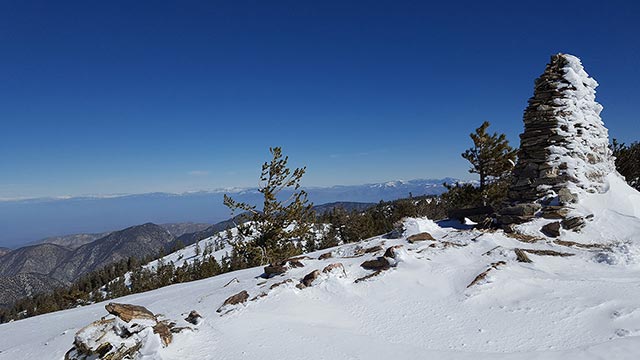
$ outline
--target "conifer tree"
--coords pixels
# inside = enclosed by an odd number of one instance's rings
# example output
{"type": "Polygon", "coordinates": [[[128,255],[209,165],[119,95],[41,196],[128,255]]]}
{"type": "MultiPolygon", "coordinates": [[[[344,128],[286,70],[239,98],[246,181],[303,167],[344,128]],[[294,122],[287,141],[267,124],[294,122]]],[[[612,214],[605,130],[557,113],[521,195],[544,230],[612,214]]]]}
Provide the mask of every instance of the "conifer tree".
{"type": "Polygon", "coordinates": [[[480,178],[480,190],[484,190],[486,186],[496,180],[502,179],[509,174],[514,166],[516,157],[516,151],[509,144],[505,134],[488,134],[487,129],[491,124],[486,121],[470,135],[474,145],[462,153],[462,157],[469,161],[471,165],[470,173],[477,173],[480,178]]]}
{"type": "Polygon", "coordinates": [[[640,191],[640,142],[635,142],[630,145],[629,146],[623,143],[619,143],[615,138],[610,146],[615,160],[616,168],[620,174],[624,176],[629,185],[640,191]]]}
{"type": "Polygon", "coordinates": [[[281,147],[269,148],[272,156],[271,162],[265,162],[262,166],[258,191],[263,194],[263,205],[261,210],[257,210],[257,206],[237,201],[225,194],[224,203],[231,211],[233,216],[236,211],[241,211],[248,215],[249,221],[238,227],[241,239],[234,244],[234,253],[238,256],[248,265],[257,265],[284,259],[301,251],[300,247],[293,240],[304,240],[309,236],[311,223],[313,217],[312,204],[308,202],[307,193],[300,188],[300,182],[307,167],[297,168],[292,171],[287,165],[289,156],[283,156],[281,147]],[[254,227],[256,232],[252,240],[246,241],[241,238],[250,235],[254,227]],[[280,199],[285,195],[287,199],[280,199]]]}

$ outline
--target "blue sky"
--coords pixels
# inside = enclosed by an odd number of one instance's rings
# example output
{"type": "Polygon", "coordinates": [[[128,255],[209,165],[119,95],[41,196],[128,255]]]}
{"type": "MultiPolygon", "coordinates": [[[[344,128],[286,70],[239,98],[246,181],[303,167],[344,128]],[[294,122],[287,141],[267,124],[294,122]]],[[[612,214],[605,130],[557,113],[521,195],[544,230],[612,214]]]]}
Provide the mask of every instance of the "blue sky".
{"type": "Polygon", "coordinates": [[[522,113],[533,90],[533,81],[543,70],[551,54],[564,51],[581,57],[587,71],[599,81],[598,99],[605,107],[602,116],[612,136],[627,142],[640,140],[637,104],[640,97],[640,38],[639,6],[632,2],[614,5],[610,2],[440,2],[436,5],[420,1],[232,1],[41,2],[0,0],[0,198],[166,191],[174,192],[256,184],[260,163],[268,158],[268,146],[282,146],[294,165],[308,165],[306,185],[352,184],[410,178],[470,177],[460,153],[469,145],[468,134],[484,120],[490,121],[494,130],[505,132],[516,147],[522,127],[522,113]]]}

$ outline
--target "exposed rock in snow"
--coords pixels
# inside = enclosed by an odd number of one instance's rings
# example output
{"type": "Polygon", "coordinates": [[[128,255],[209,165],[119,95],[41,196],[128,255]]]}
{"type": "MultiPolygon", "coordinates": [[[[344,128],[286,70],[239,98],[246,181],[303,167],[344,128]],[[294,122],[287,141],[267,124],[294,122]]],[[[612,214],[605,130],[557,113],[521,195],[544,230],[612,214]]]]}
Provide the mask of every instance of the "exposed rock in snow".
{"type": "Polygon", "coordinates": [[[217,312],[220,313],[225,313],[232,309],[235,305],[242,304],[246,302],[249,298],[249,293],[245,290],[233,295],[226,299],[220,308],[218,308],[217,312]]]}
{"type": "Polygon", "coordinates": [[[315,281],[321,276],[321,272],[318,270],[313,270],[313,271],[306,275],[304,277],[301,281],[298,287],[301,288],[312,286],[314,282],[315,281]]]}
{"type": "Polygon", "coordinates": [[[198,325],[201,323],[202,319],[202,316],[196,311],[194,310],[193,309],[185,319],[185,321],[194,325],[198,325]]]}
{"type": "Polygon", "coordinates": [[[545,225],[541,228],[541,232],[547,236],[552,237],[560,237],[560,233],[561,223],[557,221],[555,222],[549,223],[545,225]]]}
{"type": "Polygon", "coordinates": [[[432,240],[431,241],[435,240],[432,235],[427,232],[420,232],[422,233],[415,234],[408,237],[407,240],[412,243],[422,241],[432,240]]]}
{"type": "Polygon", "coordinates": [[[346,272],[342,263],[333,263],[328,265],[321,271],[326,274],[328,273],[337,272],[343,274],[346,278],[346,272]]]}
{"type": "Polygon", "coordinates": [[[115,303],[109,303],[104,307],[108,312],[116,317],[99,319],[79,330],[75,336],[73,346],[65,355],[65,360],[84,360],[99,359],[120,360],[127,359],[150,360],[161,360],[158,349],[168,346],[172,341],[173,337],[171,328],[174,324],[169,325],[164,321],[158,321],[156,315],[144,307],[136,305],[115,303]]]}
{"type": "Polygon", "coordinates": [[[111,314],[118,317],[128,323],[129,322],[134,319],[138,320],[145,319],[155,321],[156,319],[155,315],[149,310],[142,306],[128,304],[110,303],[105,306],[106,310],[111,314]]]}

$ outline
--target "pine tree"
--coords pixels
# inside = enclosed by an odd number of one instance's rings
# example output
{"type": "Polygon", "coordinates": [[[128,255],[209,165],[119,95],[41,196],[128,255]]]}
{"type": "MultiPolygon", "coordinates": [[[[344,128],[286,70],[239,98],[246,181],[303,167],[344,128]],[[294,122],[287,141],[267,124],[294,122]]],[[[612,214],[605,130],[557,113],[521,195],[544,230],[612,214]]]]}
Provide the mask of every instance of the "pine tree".
{"type": "Polygon", "coordinates": [[[255,226],[256,235],[249,241],[239,240],[234,246],[234,255],[243,257],[249,266],[281,260],[301,252],[300,247],[292,240],[304,240],[309,236],[311,223],[313,217],[312,204],[308,202],[307,193],[300,188],[300,181],[306,170],[306,166],[292,170],[287,167],[288,156],[283,157],[281,147],[270,148],[272,160],[263,164],[260,178],[259,191],[263,196],[263,205],[262,210],[258,211],[256,206],[234,200],[225,193],[224,204],[231,209],[232,215],[238,210],[247,213],[249,221],[238,227],[241,237],[250,235],[255,226]],[[291,192],[285,200],[279,200],[278,195],[283,196],[283,192],[291,192]]]}
{"type": "Polygon", "coordinates": [[[514,166],[516,157],[516,151],[509,144],[505,134],[499,134],[495,133],[491,135],[486,132],[491,123],[486,121],[470,135],[474,145],[462,153],[462,157],[469,161],[471,165],[470,173],[475,173],[479,174],[480,180],[480,189],[484,190],[486,186],[496,180],[502,179],[509,174],[514,166]]]}
{"type": "Polygon", "coordinates": [[[611,147],[615,161],[616,168],[620,174],[624,176],[628,184],[638,190],[640,190],[640,142],[635,142],[628,146],[624,143],[620,143],[614,138],[611,147]]]}
{"type": "Polygon", "coordinates": [[[201,252],[201,247],[200,249],[199,241],[197,241],[195,245],[195,254],[198,258],[200,256],[201,252]]]}

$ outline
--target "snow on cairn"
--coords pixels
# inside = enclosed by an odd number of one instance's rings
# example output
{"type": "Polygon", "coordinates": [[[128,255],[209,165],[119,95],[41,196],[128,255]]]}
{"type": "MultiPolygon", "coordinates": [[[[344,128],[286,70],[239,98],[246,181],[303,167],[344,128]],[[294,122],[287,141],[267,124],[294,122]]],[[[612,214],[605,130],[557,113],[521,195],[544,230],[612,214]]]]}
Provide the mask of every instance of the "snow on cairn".
{"type": "Polygon", "coordinates": [[[578,180],[576,184],[590,192],[601,191],[605,176],[616,170],[609,146],[608,131],[599,115],[603,108],[600,104],[595,101],[595,89],[599,84],[586,73],[579,59],[573,55],[560,55],[566,62],[563,68],[564,78],[569,84],[562,81],[557,83],[558,89],[561,89],[565,97],[556,99],[555,102],[560,105],[559,112],[564,115],[558,115],[558,135],[562,135],[567,143],[563,146],[551,146],[550,164],[555,167],[560,167],[563,162],[567,164],[567,172],[572,178],[578,180]]]}
{"type": "Polygon", "coordinates": [[[599,116],[603,108],[595,99],[597,82],[587,74],[578,58],[567,54],[557,54],[552,57],[543,74],[536,80],[534,93],[524,114],[525,131],[522,135],[518,163],[514,172],[515,178],[510,190],[510,198],[515,202],[525,202],[554,197],[563,189],[569,193],[564,202],[575,202],[583,193],[597,193],[605,190],[606,176],[616,170],[609,147],[608,132],[599,116]]]}

